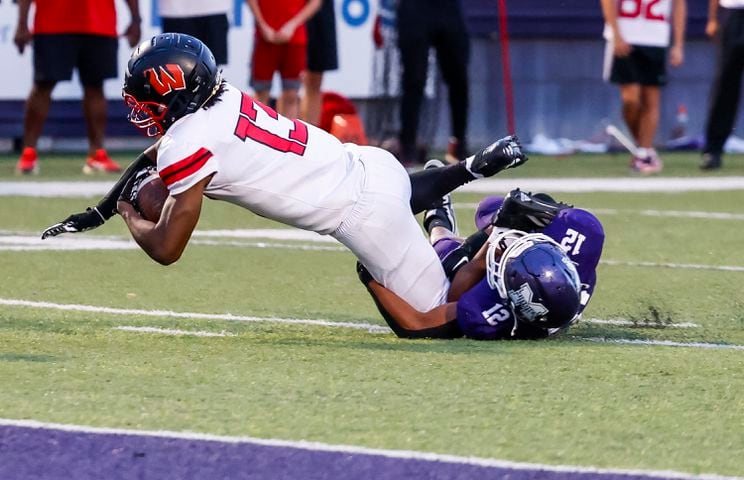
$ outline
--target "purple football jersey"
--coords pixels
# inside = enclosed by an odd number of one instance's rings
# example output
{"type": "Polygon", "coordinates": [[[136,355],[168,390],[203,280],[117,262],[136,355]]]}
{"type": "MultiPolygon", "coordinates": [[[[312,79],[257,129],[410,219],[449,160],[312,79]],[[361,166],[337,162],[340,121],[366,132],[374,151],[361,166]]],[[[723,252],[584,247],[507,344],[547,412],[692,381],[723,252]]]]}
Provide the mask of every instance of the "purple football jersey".
{"type": "Polygon", "coordinates": [[[547,337],[551,332],[547,330],[541,329],[522,322],[517,323],[513,311],[509,307],[508,301],[502,298],[497,291],[491,289],[485,278],[461,296],[457,303],[457,322],[464,335],[469,338],[481,340],[526,339],[535,339],[547,337]]]}
{"type": "Polygon", "coordinates": [[[544,229],[543,233],[558,242],[576,266],[582,285],[580,313],[584,310],[594,290],[596,282],[596,268],[599,262],[604,242],[604,232],[601,224],[595,216],[586,210],[571,208],[561,211],[555,219],[544,229]]]}
{"type": "MultiPolygon", "coordinates": [[[[458,302],[457,309],[458,322],[465,335],[471,338],[488,340],[499,339],[521,339],[544,338],[558,329],[545,330],[520,322],[512,335],[515,324],[515,319],[507,300],[500,297],[497,291],[491,289],[484,278],[482,281],[462,295],[458,302]]],[[[596,268],[599,262],[604,242],[604,231],[598,219],[588,211],[574,208],[569,208],[561,211],[553,221],[542,232],[558,243],[576,265],[582,285],[580,313],[584,310],[594,290],[596,282],[596,268]]],[[[488,197],[481,202],[476,212],[475,221],[479,229],[487,226],[503,201],[503,197],[488,197]]],[[[449,238],[445,244],[435,246],[442,259],[456,247],[449,238]]]]}

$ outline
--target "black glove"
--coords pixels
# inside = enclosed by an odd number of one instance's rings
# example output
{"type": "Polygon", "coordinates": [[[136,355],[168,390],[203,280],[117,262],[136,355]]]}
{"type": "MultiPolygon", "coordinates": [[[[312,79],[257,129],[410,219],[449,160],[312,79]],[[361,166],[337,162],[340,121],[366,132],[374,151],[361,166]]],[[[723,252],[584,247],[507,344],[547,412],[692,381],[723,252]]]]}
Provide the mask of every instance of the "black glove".
{"type": "Polygon", "coordinates": [[[42,239],[59,235],[63,233],[75,233],[90,230],[98,227],[117,213],[116,208],[117,200],[121,197],[121,193],[124,187],[129,184],[131,179],[139,173],[144,167],[153,165],[153,162],[144,152],[129,166],[107,194],[103,197],[95,207],[89,208],[84,212],[71,215],[64,220],[49,227],[42,232],[42,239]]]}
{"type": "Polygon", "coordinates": [[[366,286],[374,279],[364,265],[357,261],[356,268],[357,273],[360,281],[366,286]]]}
{"type": "Polygon", "coordinates": [[[63,233],[75,233],[90,230],[98,227],[105,223],[105,218],[96,207],[89,208],[84,212],[71,215],[62,221],[47,228],[42,232],[41,238],[42,240],[47,238],[59,235],[63,233]]]}
{"type": "Polygon", "coordinates": [[[571,205],[556,201],[547,194],[525,192],[515,189],[505,198],[503,203],[492,219],[492,224],[498,227],[520,230],[527,232],[538,232],[543,230],[558,214],[562,209],[571,208],[571,205]]]}

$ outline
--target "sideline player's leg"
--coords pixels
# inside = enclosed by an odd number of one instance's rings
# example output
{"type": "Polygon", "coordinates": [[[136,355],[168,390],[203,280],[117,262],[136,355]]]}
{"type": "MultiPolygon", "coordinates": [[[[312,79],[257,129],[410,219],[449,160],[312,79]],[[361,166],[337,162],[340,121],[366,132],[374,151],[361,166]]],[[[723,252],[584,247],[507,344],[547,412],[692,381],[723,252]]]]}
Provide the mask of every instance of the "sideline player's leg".
{"type": "Polygon", "coordinates": [[[639,166],[640,172],[645,174],[656,173],[660,172],[663,168],[661,160],[653,147],[653,141],[658,127],[660,112],[660,87],[656,85],[644,85],[641,89],[641,110],[639,118],[638,135],[637,141],[640,148],[646,155],[645,160],[639,166]]]}
{"type": "Polygon", "coordinates": [[[414,214],[437,207],[441,203],[442,197],[459,187],[475,179],[492,176],[505,169],[518,167],[526,162],[529,158],[523,153],[521,144],[516,136],[508,136],[497,141],[464,160],[454,165],[426,169],[410,174],[411,191],[411,209],[414,214]]]}
{"type": "Polygon", "coordinates": [[[103,87],[105,79],[116,78],[118,74],[118,39],[110,37],[95,35],[75,35],[73,41],[77,44],[79,51],[76,68],[78,69],[80,81],[83,88],[83,108],[86,124],[89,147],[86,163],[83,167],[83,173],[88,174],[97,172],[118,173],[122,171],[121,166],[110,158],[104,147],[104,143],[107,115],[107,105],[103,87]]]}
{"type": "Polygon", "coordinates": [[[107,103],[104,95],[103,84],[99,83],[94,85],[88,84],[83,85],[83,109],[86,122],[86,127],[89,144],[89,149],[85,164],[82,171],[86,175],[99,172],[114,173],[118,173],[122,171],[121,166],[110,157],[105,149],[103,143],[104,139],[107,115],[107,103]]]}
{"type": "Polygon", "coordinates": [[[24,147],[22,154],[16,166],[16,172],[24,174],[37,174],[39,170],[38,165],[38,158],[36,150],[37,143],[40,136],[50,108],[51,102],[51,94],[56,82],[35,81],[30,92],[25,106],[24,129],[23,141],[24,147]]]}
{"type": "Polygon", "coordinates": [[[306,49],[305,45],[284,45],[282,50],[283,56],[279,64],[279,70],[282,82],[282,93],[277,105],[277,110],[279,114],[291,119],[297,118],[300,113],[300,104],[298,92],[301,85],[301,76],[306,64],[306,49]]]}
{"type": "Polygon", "coordinates": [[[322,96],[321,89],[323,76],[323,72],[308,71],[304,72],[302,80],[303,80],[304,94],[300,100],[300,118],[306,122],[318,126],[320,122],[320,118],[322,102],[322,96]]]}
{"type": "Polygon", "coordinates": [[[282,52],[280,46],[269,43],[259,36],[256,40],[252,56],[251,67],[250,85],[254,92],[254,99],[267,106],[270,99],[270,91],[274,74],[279,68],[279,61],[282,52]]]}

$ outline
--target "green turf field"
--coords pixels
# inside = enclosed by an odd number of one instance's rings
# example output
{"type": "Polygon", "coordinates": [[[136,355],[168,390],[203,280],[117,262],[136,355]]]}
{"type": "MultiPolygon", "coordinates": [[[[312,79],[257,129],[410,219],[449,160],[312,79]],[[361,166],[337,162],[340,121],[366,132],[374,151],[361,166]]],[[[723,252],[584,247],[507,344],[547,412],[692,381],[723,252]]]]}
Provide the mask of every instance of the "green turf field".
{"type": "MultiPolygon", "coordinates": [[[[82,198],[0,197],[0,417],[108,427],[178,430],[433,452],[541,463],[744,475],[744,255],[742,249],[744,190],[671,193],[567,193],[558,198],[598,213],[607,236],[596,292],[584,318],[622,323],[582,323],[561,338],[539,342],[408,341],[365,329],[146,314],[153,310],[385,325],[355,275],[353,256],[329,244],[305,240],[239,239],[227,233],[212,237],[197,236],[180,261],[171,267],[158,266],[137,249],[59,251],[10,249],[49,225],[95,201],[82,198]],[[215,338],[122,331],[117,327],[152,327],[224,334],[215,338]],[[663,346],[661,342],[737,346],[741,349],[663,346]],[[598,340],[653,341],[649,345],[603,343],[598,340]],[[93,307],[63,310],[69,304],[93,307]]],[[[508,175],[515,179],[530,177],[628,177],[624,155],[582,156],[568,158],[537,157],[508,175]]],[[[229,205],[207,201],[199,231],[286,228],[229,205]]],[[[82,160],[68,156],[42,159],[42,175],[28,179],[13,176],[14,157],[0,157],[0,181],[82,180],[82,160]]],[[[667,168],[660,177],[719,177],[744,174],[744,157],[727,157],[724,170],[710,174],[697,171],[697,154],[665,155],[667,168]]],[[[102,228],[79,237],[123,242],[127,238],[124,224],[116,217],[102,228]]],[[[461,228],[470,232],[476,193],[455,196],[461,228]]]]}

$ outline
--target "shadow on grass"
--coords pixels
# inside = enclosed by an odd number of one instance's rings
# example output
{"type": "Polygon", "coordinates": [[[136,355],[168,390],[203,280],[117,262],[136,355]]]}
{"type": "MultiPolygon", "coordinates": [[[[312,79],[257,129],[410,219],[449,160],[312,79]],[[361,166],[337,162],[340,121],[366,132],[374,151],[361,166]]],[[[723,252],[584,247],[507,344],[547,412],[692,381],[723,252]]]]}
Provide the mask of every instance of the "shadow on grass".
{"type": "Polygon", "coordinates": [[[0,353],[0,362],[6,361],[9,362],[52,362],[56,360],[56,357],[48,355],[20,354],[16,353],[0,353]]]}

